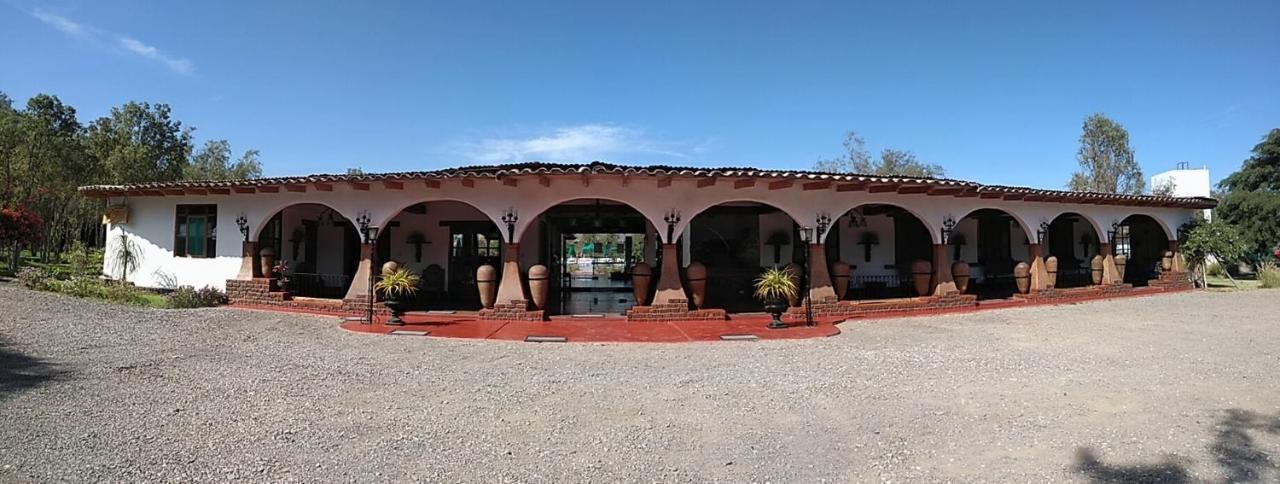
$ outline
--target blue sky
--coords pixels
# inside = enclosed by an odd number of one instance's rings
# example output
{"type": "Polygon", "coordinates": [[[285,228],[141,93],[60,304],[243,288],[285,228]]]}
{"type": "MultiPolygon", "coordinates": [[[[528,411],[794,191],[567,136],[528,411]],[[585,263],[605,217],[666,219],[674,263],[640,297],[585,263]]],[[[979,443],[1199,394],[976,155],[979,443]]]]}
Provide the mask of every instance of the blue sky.
{"type": "Polygon", "coordinates": [[[532,160],[808,168],[819,158],[838,155],[845,131],[858,130],[873,150],[897,147],[946,167],[949,176],[986,182],[1060,188],[1076,167],[1074,156],[1083,117],[1101,111],[1128,127],[1138,159],[1149,176],[1181,161],[1210,166],[1215,182],[1236,168],[1266,131],[1280,124],[1280,1],[1212,2],[876,2],[633,2],[625,7],[602,2],[404,2],[144,2],[0,0],[0,89],[21,102],[38,92],[54,93],[77,108],[85,121],[129,100],[169,103],[181,121],[197,127],[197,139],[226,138],[236,150],[259,148],[268,175],[339,172],[355,165],[369,171],[421,170],[464,164],[532,160]]]}

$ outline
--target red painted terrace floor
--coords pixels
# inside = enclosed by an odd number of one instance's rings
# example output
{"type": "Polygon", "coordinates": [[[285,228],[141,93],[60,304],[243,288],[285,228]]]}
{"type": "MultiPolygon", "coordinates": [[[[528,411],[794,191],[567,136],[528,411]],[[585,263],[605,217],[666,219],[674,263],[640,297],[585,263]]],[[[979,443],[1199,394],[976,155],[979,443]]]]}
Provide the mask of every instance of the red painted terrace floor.
{"type": "MultiPolygon", "coordinates": [[[[491,321],[478,319],[474,312],[438,313],[410,313],[404,316],[405,325],[386,325],[386,316],[378,316],[374,324],[366,324],[360,321],[343,321],[339,327],[350,332],[385,335],[396,332],[418,336],[516,341],[528,341],[530,337],[563,338],[563,342],[582,343],[676,343],[700,341],[717,341],[747,335],[763,340],[803,339],[833,336],[841,333],[838,324],[847,322],[956,313],[967,313],[1001,308],[1080,303],[1093,300],[1150,295],[1177,291],[1143,287],[1118,295],[1079,298],[1041,302],[1016,299],[982,300],[976,306],[944,310],[905,311],[861,316],[817,320],[815,326],[807,326],[803,323],[789,323],[788,328],[773,330],[766,327],[771,318],[762,314],[733,314],[729,320],[719,321],[631,322],[619,317],[601,318],[554,317],[549,321],[491,321]]],[[[280,311],[280,308],[238,305],[231,307],[280,311]]],[[[292,309],[284,312],[334,315],[330,313],[292,309]]]]}

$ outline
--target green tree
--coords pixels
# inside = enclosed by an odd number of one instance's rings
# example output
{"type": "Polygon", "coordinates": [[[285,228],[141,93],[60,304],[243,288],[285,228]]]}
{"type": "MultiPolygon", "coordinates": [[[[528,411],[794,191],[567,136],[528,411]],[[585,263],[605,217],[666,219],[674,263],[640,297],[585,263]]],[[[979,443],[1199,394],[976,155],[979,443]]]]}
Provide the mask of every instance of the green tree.
{"type": "Polygon", "coordinates": [[[1069,190],[1108,193],[1141,194],[1144,188],[1144,181],[1141,169],[1135,160],[1134,152],[1130,145],[1128,132],[1122,125],[1100,113],[1087,117],[1084,121],[1077,158],[1081,170],[1073,174],[1068,186],[1069,190]]]}
{"type": "Polygon", "coordinates": [[[882,150],[878,159],[873,159],[866,148],[864,139],[854,131],[849,131],[843,143],[846,153],[836,158],[821,160],[815,163],[814,170],[833,173],[852,173],[879,176],[891,176],[926,178],[939,178],[945,176],[945,170],[939,165],[920,162],[911,151],[888,149],[882,150]]]}
{"type": "Polygon", "coordinates": [[[255,150],[247,150],[238,161],[232,162],[230,158],[231,154],[230,142],[224,140],[210,140],[192,156],[191,162],[187,165],[184,171],[184,178],[188,180],[241,180],[262,177],[262,167],[258,158],[259,152],[255,150]]]}
{"type": "Polygon", "coordinates": [[[165,104],[152,105],[148,103],[130,102],[112,109],[109,115],[98,119],[89,126],[87,140],[90,152],[102,162],[104,170],[103,182],[117,184],[181,180],[193,149],[191,127],[184,128],[181,122],[171,119],[171,108],[165,104]]]}
{"type": "Polygon", "coordinates": [[[1215,213],[1222,220],[1237,226],[1249,251],[1257,256],[1270,253],[1280,242],[1280,129],[1272,129],[1252,151],[1253,155],[1243,163],[1242,168],[1223,179],[1218,186],[1222,192],[1220,204],[1215,213]]]}
{"type": "Polygon", "coordinates": [[[1182,230],[1183,239],[1180,245],[1183,255],[1191,266],[1202,286],[1204,285],[1204,267],[1209,257],[1216,259],[1219,263],[1225,265],[1238,262],[1247,250],[1247,246],[1236,228],[1218,218],[1212,221],[1198,221],[1189,225],[1182,230]]]}

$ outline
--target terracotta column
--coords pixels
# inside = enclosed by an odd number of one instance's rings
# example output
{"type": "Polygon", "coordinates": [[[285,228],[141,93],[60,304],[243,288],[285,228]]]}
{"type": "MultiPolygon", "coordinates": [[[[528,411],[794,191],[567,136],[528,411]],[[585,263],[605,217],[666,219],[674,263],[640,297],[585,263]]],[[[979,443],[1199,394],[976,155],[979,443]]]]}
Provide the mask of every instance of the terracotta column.
{"type": "Polygon", "coordinates": [[[662,246],[662,264],[652,305],[671,304],[681,301],[686,305],[688,299],[684,291],[680,277],[680,269],[678,263],[678,253],[679,247],[675,244],[665,242],[662,246]]]}
{"type": "Polygon", "coordinates": [[[820,302],[837,299],[836,293],[828,269],[825,252],[825,244],[811,243],[809,247],[810,282],[809,296],[813,302],[820,302]]]}
{"type": "Polygon", "coordinates": [[[519,258],[519,243],[505,243],[503,249],[503,259],[502,274],[494,304],[510,304],[514,301],[524,302],[525,307],[521,309],[527,309],[528,298],[526,297],[520,275],[519,258]]]}
{"type": "Polygon", "coordinates": [[[932,261],[933,273],[931,280],[931,286],[934,288],[932,294],[938,296],[950,295],[958,292],[951,271],[951,254],[949,254],[950,244],[934,244],[932,261]]]}
{"type": "Polygon", "coordinates": [[[1028,249],[1029,256],[1031,260],[1030,265],[1030,291],[1036,291],[1047,289],[1047,282],[1048,274],[1044,259],[1042,252],[1042,245],[1038,243],[1034,244],[1029,244],[1028,249]]]}
{"type": "Polygon", "coordinates": [[[1180,246],[1178,240],[1171,240],[1168,244],[1168,250],[1173,253],[1171,271],[1177,273],[1186,272],[1186,263],[1180,250],[1180,246]]]}
{"type": "Polygon", "coordinates": [[[1102,285],[1111,285],[1122,284],[1123,280],[1119,275],[1119,271],[1114,258],[1110,243],[1102,243],[1099,247],[1099,254],[1104,255],[1102,285]]]}
{"type": "Polygon", "coordinates": [[[244,241],[242,244],[242,263],[236,279],[241,280],[248,280],[262,276],[261,268],[256,255],[256,247],[257,245],[255,241],[244,241]]]}
{"type": "Polygon", "coordinates": [[[370,282],[369,280],[373,270],[373,259],[375,251],[375,245],[371,243],[362,243],[360,247],[360,260],[355,273],[352,277],[352,281],[346,294],[343,300],[351,300],[364,298],[368,293],[370,289],[370,282]]]}

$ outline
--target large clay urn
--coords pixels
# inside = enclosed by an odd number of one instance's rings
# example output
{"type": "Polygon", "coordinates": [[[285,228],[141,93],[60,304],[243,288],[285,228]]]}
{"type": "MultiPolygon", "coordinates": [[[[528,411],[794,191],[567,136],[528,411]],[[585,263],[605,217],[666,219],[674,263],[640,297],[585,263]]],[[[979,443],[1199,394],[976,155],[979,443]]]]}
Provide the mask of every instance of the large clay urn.
{"type": "Polygon", "coordinates": [[[930,293],[929,288],[930,282],[932,275],[932,265],[929,261],[923,260],[917,260],[912,263],[911,267],[913,287],[918,296],[925,296],[930,293]]]}
{"type": "Polygon", "coordinates": [[[399,265],[396,261],[392,260],[387,262],[382,265],[381,270],[381,274],[390,274],[394,273],[399,269],[399,265]]]}
{"type": "Polygon", "coordinates": [[[843,261],[838,261],[833,264],[831,271],[831,278],[838,299],[844,299],[848,290],[848,286],[851,275],[851,266],[847,263],[843,261]]]}
{"type": "Polygon", "coordinates": [[[954,281],[956,285],[958,292],[962,294],[966,293],[971,274],[969,264],[964,261],[957,261],[952,264],[951,269],[954,281]]]}
{"type": "Polygon", "coordinates": [[[1117,275],[1120,281],[1124,281],[1127,262],[1127,257],[1123,255],[1115,255],[1114,259],[1117,270],[1117,275]]]}
{"type": "Polygon", "coordinates": [[[786,269],[792,277],[792,280],[797,289],[795,296],[789,298],[788,302],[791,307],[796,307],[800,306],[801,296],[800,280],[803,270],[801,266],[793,262],[787,265],[786,269]]]}
{"type": "Polygon", "coordinates": [[[1058,274],[1058,260],[1055,256],[1051,256],[1045,259],[1045,266],[1047,273],[1046,288],[1051,289],[1055,288],[1058,274]]]}
{"type": "Polygon", "coordinates": [[[259,255],[262,274],[266,277],[273,277],[273,270],[276,260],[276,253],[273,247],[266,247],[259,251],[259,255]]]}
{"type": "Polygon", "coordinates": [[[1014,275],[1016,286],[1018,292],[1024,294],[1028,293],[1030,288],[1030,266],[1025,262],[1019,262],[1014,268],[1014,275]]]}
{"type": "Polygon", "coordinates": [[[646,263],[641,262],[636,264],[632,269],[632,279],[634,300],[637,306],[646,306],[648,303],[648,296],[652,281],[652,268],[646,263]]]}
{"type": "Polygon", "coordinates": [[[536,309],[545,309],[549,288],[549,269],[544,265],[538,264],[530,267],[528,271],[528,284],[531,300],[536,309]]]}
{"type": "Polygon", "coordinates": [[[1090,262],[1091,276],[1092,283],[1099,286],[1102,282],[1104,271],[1104,257],[1101,255],[1095,255],[1090,262]]]}
{"type": "Polygon", "coordinates": [[[1161,272],[1167,272],[1172,271],[1174,252],[1166,250],[1163,254],[1160,265],[1161,267],[1161,272]]]}
{"type": "Polygon", "coordinates": [[[497,277],[497,271],[494,266],[486,264],[477,268],[476,279],[476,284],[479,294],[481,304],[483,308],[490,309],[494,307],[496,296],[498,282],[497,277]]]}
{"type": "Polygon", "coordinates": [[[705,301],[707,286],[707,270],[704,264],[694,261],[686,268],[686,277],[689,285],[692,302],[695,308],[701,309],[705,301]]]}

